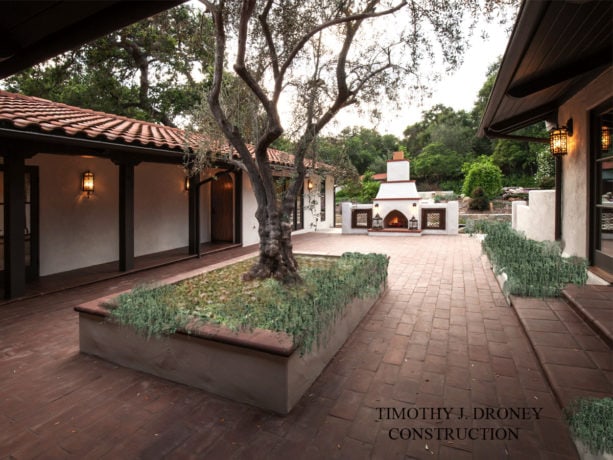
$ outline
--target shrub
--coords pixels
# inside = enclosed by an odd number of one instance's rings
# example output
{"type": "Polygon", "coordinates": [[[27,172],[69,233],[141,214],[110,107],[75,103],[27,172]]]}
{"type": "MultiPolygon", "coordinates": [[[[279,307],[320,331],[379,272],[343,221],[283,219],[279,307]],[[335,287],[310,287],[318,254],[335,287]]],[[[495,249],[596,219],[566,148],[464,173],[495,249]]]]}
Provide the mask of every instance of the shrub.
{"type": "Polygon", "coordinates": [[[594,455],[600,455],[606,452],[610,453],[613,452],[613,398],[604,398],[600,399],[592,398],[582,398],[575,401],[568,407],[564,409],[565,418],[574,437],[580,440],[589,450],[594,455]]]}
{"type": "Polygon", "coordinates": [[[489,201],[482,188],[477,186],[473,191],[471,195],[471,199],[469,203],[469,209],[474,210],[478,210],[482,211],[487,209],[489,205],[489,201]]]}
{"type": "Polygon", "coordinates": [[[472,233],[485,233],[486,235],[482,243],[483,250],[488,256],[497,274],[505,272],[507,276],[507,281],[504,286],[505,293],[521,296],[538,297],[552,297],[559,296],[562,289],[569,283],[583,285],[587,280],[587,260],[577,257],[563,258],[559,245],[554,242],[539,242],[528,239],[522,234],[512,229],[508,223],[491,221],[474,221],[467,224],[467,232],[472,233]]]}
{"type": "Polygon", "coordinates": [[[471,194],[477,187],[481,187],[487,198],[492,199],[500,194],[502,185],[502,174],[500,168],[492,163],[491,158],[482,156],[476,162],[472,163],[465,168],[466,174],[463,184],[462,193],[467,196],[471,194]]]}
{"type": "MultiPolygon", "coordinates": [[[[122,324],[131,326],[145,336],[169,334],[183,328],[195,317],[205,322],[222,324],[233,329],[248,329],[259,328],[282,332],[292,335],[295,343],[299,345],[301,353],[309,352],[315,343],[325,341],[329,324],[342,314],[344,308],[353,298],[374,295],[387,278],[388,257],[381,254],[346,253],[336,259],[326,258],[326,264],[317,264],[300,271],[304,283],[290,287],[271,279],[236,286],[226,271],[227,267],[186,280],[177,284],[153,288],[141,287],[117,297],[115,306],[111,306],[111,318],[122,324]],[[224,280],[226,290],[222,293],[220,287],[212,293],[208,288],[215,276],[224,280]]],[[[253,261],[247,260],[239,271],[243,273],[253,261]]]]}
{"type": "Polygon", "coordinates": [[[105,304],[110,310],[110,317],[121,324],[132,326],[137,333],[144,335],[148,338],[152,336],[170,335],[187,324],[189,317],[185,311],[168,307],[173,295],[173,286],[162,286],[154,288],[147,286],[140,286],[127,293],[122,294],[112,303],[105,304]]]}
{"type": "Polygon", "coordinates": [[[544,189],[554,188],[555,184],[555,159],[553,155],[551,155],[548,148],[542,148],[537,153],[536,159],[537,163],[537,171],[534,177],[536,185],[544,189]]]}

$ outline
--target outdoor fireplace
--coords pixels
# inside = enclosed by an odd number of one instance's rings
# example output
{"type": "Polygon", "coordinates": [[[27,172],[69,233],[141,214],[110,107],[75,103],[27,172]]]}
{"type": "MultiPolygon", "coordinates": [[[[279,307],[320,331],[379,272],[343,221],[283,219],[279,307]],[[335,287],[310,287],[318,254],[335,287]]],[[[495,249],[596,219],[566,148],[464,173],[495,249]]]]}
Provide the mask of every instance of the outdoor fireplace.
{"type": "Polygon", "coordinates": [[[408,228],[408,220],[406,216],[397,210],[393,210],[387,214],[384,220],[384,228],[408,228]]]}

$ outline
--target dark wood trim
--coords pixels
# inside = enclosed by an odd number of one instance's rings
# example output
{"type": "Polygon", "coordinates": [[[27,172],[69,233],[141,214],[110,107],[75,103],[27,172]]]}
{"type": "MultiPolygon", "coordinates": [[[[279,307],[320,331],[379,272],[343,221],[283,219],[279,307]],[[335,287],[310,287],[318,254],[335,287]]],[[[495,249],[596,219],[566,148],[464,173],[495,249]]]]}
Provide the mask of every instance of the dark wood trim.
{"type": "Polygon", "coordinates": [[[196,254],[200,257],[200,195],[201,191],[200,186],[200,179],[199,175],[193,175],[189,177],[188,204],[188,248],[189,254],[196,254]]]}
{"type": "Polygon", "coordinates": [[[352,224],[352,228],[357,229],[361,228],[365,229],[372,228],[372,209],[353,209],[352,211],[351,220],[352,224]],[[366,226],[358,226],[358,215],[362,214],[366,214],[367,220],[366,226]]]}
{"type": "Polygon", "coordinates": [[[562,156],[556,156],[555,161],[555,212],[554,237],[556,241],[560,241],[562,237],[562,201],[563,169],[562,156]]]}
{"type": "Polygon", "coordinates": [[[557,121],[557,112],[558,108],[554,101],[526,111],[495,123],[484,129],[485,135],[491,138],[495,138],[502,134],[508,134],[530,125],[544,120],[557,121]]]}
{"type": "Polygon", "coordinates": [[[613,110],[613,98],[611,98],[590,111],[590,124],[589,129],[590,137],[588,171],[587,181],[589,193],[588,226],[587,230],[588,238],[588,259],[590,264],[594,266],[592,271],[599,270],[603,273],[608,273],[608,277],[599,274],[600,277],[607,280],[613,277],[613,259],[599,250],[601,239],[600,223],[596,206],[600,201],[599,165],[597,161],[600,155],[600,134],[599,129],[601,116],[606,112],[613,110]]]}
{"type": "Polygon", "coordinates": [[[235,203],[234,207],[235,211],[235,222],[234,243],[242,244],[243,239],[242,228],[243,199],[242,193],[243,189],[242,184],[243,176],[242,171],[239,170],[234,172],[235,203]]]}
{"type": "Polygon", "coordinates": [[[446,230],[446,208],[422,208],[421,221],[421,230],[446,230]],[[428,226],[428,215],[439,215],[439,226],[428,226]]]}
{"type": "Polygon", "coordinates": [[[134,268],[134,163],[118,163],[119,171],[119,267],[120,271],[127,271],[134,268]]]}
{"type": "Polygon", "coordinates": [[[555,85],[605,67],[611,64],[613,53],[613,48],[610,44],[587,55],[583,55],[574,61],[568,62],[563,65],[556,68],[551,68],[539,74],[530,76],[514,84],[508,89],[507,94],[512,97],[519,98],[523,98],[548,88],[555,85]]]}
{"type": "Polygon", "coordinates": [[[4,156],[4,290],[5,298],[9,299],[25,295],[26,276],[25,257],[25,242],[24,229],[26,225],[25,214],[25,157],[13,152],[4,156]]]}
{"type": "Polygon", "coordinates": [[[26,267],[26,277],[27,281],[39,279],[40,255],[40,201],[39,178],[39,166],[26,166],[26,171],[30,177],[30,261],[30,265],[26,267]]]}

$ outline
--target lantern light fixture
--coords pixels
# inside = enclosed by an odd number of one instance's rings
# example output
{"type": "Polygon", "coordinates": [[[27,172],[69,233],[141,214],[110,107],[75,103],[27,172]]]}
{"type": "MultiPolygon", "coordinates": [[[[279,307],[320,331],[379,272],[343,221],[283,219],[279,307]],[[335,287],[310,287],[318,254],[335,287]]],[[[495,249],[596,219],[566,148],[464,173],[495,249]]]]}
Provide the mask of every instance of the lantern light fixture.
{"type": "Polygon", "coordinates": [[[82,191],[87,193],[87,198],[94,192],[95,184],[94,173],[90,171],[87,171],[82,174],[81,187],[82,191]]]}
{"type": "Polygon", "coordinates": [[[189,191],[190,187],[190,180],[189,176],[186,176],[184,180],[184,191],[189,191]]]}
{"type": "Polygon", "coordinates": [[[309,179],[308,178],[307,187],[309,191],[313,190],[314,186],[313,182],[309,179]]]}
{"type": "Polygon", "coordinates": [[[418,222],[414,215],[413,215],[409,221],[409,230],[417,230],[418,226],[418,222]]]}
{"type": "Polygon", "coordinates": [[[601,151],[604,152],[608,152],[611,146],[611,128],[603,125],[601,129],[601,151]]]}
{"type": "Polygon", "coordinates": [[[550,131],[550,150],[551,154],[555,156],[560,156],[568,154],[568,137],[572,137],[573,133],[573,120],[569,119],[566,125],[561,127],[556,127],[550,131]]]}

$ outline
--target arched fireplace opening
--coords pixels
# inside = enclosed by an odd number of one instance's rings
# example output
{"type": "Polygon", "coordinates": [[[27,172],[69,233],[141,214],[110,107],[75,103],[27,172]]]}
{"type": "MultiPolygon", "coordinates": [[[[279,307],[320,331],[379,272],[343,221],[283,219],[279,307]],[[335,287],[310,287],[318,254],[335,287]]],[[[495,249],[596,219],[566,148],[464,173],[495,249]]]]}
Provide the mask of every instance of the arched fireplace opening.
{"type": "Polygon", "coordinates": [[[394,210],[387,214],[384,220],[384,228],[408,228],[408,219],[404,214],[397,210],[394,210]]]}

